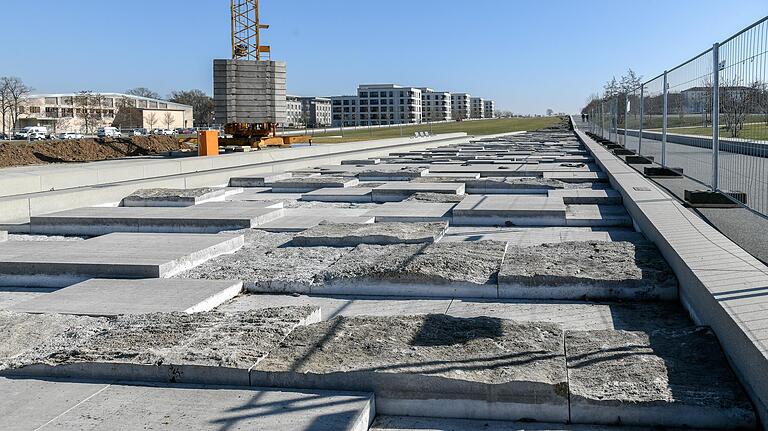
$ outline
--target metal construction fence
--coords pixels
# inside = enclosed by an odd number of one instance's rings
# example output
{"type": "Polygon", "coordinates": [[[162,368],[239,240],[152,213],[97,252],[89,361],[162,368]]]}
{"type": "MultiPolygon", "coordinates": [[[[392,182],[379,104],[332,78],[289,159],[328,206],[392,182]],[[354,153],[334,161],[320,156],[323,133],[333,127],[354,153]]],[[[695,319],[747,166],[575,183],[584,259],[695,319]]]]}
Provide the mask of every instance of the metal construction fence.
{"type": "Polygon", "coordinates": [[[590,131],[645,156],[666,167],[683,169],[684,175],[713,190],[721,191],[761,214],[768,216],[768,16],[687,61],[633,88],[626,88],[591,104],[588,109],[590,131]]]}

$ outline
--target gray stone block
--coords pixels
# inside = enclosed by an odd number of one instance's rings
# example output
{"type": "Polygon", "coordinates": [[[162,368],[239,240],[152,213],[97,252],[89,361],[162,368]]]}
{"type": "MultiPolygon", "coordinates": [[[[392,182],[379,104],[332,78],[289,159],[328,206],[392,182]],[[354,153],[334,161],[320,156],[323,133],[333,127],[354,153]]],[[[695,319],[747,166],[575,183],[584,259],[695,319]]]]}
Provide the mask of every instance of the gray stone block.
{"type": "Polygon", "coordinates": [[[124,207],[183,207],[192,206],[208,202],[219,201],[223,201],[228,192],[233,192],[222,188],[196,188],[194,189],[141,189],[124,198],[120,205],[124,207]]]}
{"type": "Polygon", "coordinates": [[[268,174],[252,175],[240,177],[235,177],[231,178],[229,183],[230,187],[264,187],[272,183],[283,180],[291,179],[293,175],[290,173],[270,173],[268,174]]]}
{"type": "Polygon", "coordinates": [[[448,228],[448,222],[434,222],[432,223],[385,223],[363,224],[346,224],[324,223],[309,229],[295,236],[291,243],[297,246],[355,247],[362,244],[377,245],[404,244],[430,244],[440,240],[448,228]]]}
{"type": "Polygon", "coordinates": [[[359,184],[359,180],[354,178],[344,177],[324,176],[315,176],[303,178],[294,178],[276,181],[271,184],[272,192],[283,193],[305,193],[324,188],[340,188],[353,187],[359,184]]]}
{"type": "Polygon", "coordinates": [[[551,198],[544,196],[514,195],[509,196],[493,195],[469,195],[453,209],[453,225],[498,226],[565,226],[566,207],[561,198],[551,198]]]}

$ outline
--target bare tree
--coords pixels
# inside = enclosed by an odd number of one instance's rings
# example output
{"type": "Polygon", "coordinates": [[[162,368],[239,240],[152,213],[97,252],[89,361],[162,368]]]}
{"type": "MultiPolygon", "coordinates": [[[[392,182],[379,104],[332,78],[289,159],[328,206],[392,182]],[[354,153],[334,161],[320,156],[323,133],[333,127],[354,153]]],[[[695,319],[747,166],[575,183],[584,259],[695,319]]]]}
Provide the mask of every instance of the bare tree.
{"type": "Polygon", "coordinates": [[[0,114],[1,126],[0,133],[5,133],[8,129],[8,123],[10,123],[10,115],[12,108],[11,98],[4,80],[0,79],[0,114]]]}
{"type": "Polygon", "coordinates": [[[4,88],[10,105],[9,112],[11,119],[11,128],[15,130],[19,117],[21,113],[24,100],[31,92],[32,88],[25,85],[21,79],[16,77],[2,77],[0,80],[0,87],[4,88]]]}
{"type": "Polygon", "coordinates": [[[149,127],[150,130],[154,129],[154,127],[159,121],[159,120],[156,113],[154,112],[150,112],[148,116],[146,118],[146,122],[149,127]]]}
{"type": "Polygon", "coordinates": [[[74,98],[74,102],[75,108],[80,110],[80,118],[82,118],[85,131],[86,134],[92,134],[94,128],[99,122],[101,118],[101,106],[103,98],[101,94],[85,90],[77,93],[74,98]]]}
{"type": "Polygon", "coordinates": [[[748,113],[754,99],[753,88],[741,85],[742,80],[735,76],[734,78],[720,80],[724,84],[719,88],[721,113],[725,120],[725,125],[731,137],[737,138],[740,132],[743,128],[748,113]]]}
{"type": "Polygon", "coordinates": [[[170,129],[172,124],[174,123],[174,117],[172,113],[170,112],[166,112],[163,117],[163,121],[166,126],[167,129],[170,129]]]}
{"type": "Polygon", "coordinates": [[[137,88],[130,89],[126,91],[126,94],[142,97],[154,99],[160,99],[160,95],[156,92],[152,90],[145,87],[135,87],[137,88]]]}
{"type": "Polygon", "coordinates": [[[759,81],[754,81],[750,86],[752,90],[754,99],[753,102],[755,111],[763,117],[763,121],[768,125],[768,83],[759,81]]]}
{"type": "Polygon", "coordinates": [[[116,101],[116,108],[117,110],[113,122],[111,126],[123,128],[143,128],[143,115],[141,109],[135,107],[135,101],[127,98],[121,98],[116,101]]]}

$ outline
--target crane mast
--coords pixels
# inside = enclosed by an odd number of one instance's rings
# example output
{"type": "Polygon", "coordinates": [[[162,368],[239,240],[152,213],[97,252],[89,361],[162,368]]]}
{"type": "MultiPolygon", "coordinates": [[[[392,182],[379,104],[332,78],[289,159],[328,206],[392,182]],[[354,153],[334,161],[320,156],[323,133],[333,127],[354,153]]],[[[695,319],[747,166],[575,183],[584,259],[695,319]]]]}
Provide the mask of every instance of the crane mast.
{"type": "Polygon", "coordinates": [[[260,31],[263,29],[268,29],[269,25],[261,23],[259,17],[259,0],[231,0],[232,52],[232,60],[262,60],[265,54],[267,60],[271,60],[271,47],[266,45],[261,45],[261,36],[260,31]]]}

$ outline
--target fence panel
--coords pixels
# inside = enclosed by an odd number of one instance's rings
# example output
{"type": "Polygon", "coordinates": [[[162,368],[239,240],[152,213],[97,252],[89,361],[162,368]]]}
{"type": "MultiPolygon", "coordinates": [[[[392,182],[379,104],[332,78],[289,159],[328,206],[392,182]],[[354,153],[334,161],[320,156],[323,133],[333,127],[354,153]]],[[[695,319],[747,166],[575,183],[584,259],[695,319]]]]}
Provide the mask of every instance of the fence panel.
{"type": "Polygon", "coordinates": [[[627,104],[626,116],[623,124],[621,125],[624,129],[622,135],[625,141],[625,148],[638,152],[640,140],[639,137],[639,132],[641,120],[641,86],[628,93],[626,102],[627,104]]]}
{"type": "Polygon", "coordinates": [[[768,22],[763,20],[721,44],[719,50],[719,86],[720,140],[718,158],[719,189],[725,191],[744,192],[746,200],[746,205],[763,214],[768,216],[768,22]]]}
{"type": "Polygon", "coordinates": [[[639,150],[640,154],[647,157],[652,157],[659,162],[661,161],[661,150],[662,148],[660,135],[662,131],[663,121],[663,76],[659,76],[644,84],[643,112],[643,116],[641,120],[642,127],[645,132],[651,133],[659,135],[658,139],[650,139],[647,134],[643,136],[642,145],[639,150]]]}
{"type": "Polygon", "coordinates": [[[713,65],[712,49],[711,49],[668,72],[667,76],[668,88],[668,105],[666,158],[667,166],[683,168],[684,175],[708,186],[712,186],[712,129],[711,122],[713,77],[712,73],[713,65]]]}

